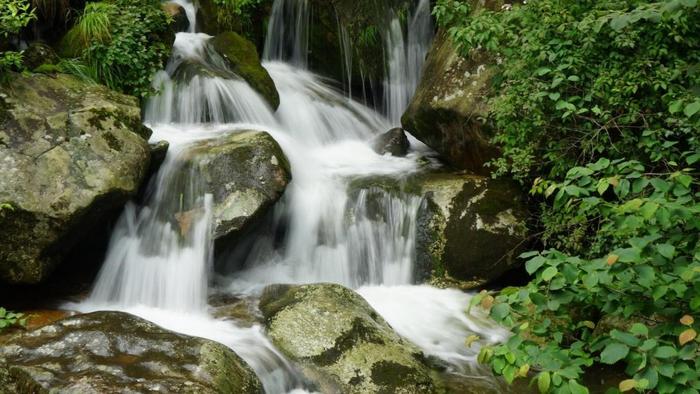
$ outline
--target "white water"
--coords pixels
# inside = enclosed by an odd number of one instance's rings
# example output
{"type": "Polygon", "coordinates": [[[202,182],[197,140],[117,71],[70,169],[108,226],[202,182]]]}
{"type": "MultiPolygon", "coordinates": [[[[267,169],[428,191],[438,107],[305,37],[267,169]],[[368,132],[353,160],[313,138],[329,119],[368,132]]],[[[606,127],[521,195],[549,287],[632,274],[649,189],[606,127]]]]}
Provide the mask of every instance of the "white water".
{"type": "MultiPolygon", "coordinates": [[[[241,129],[267,129],[283,148],[291,164],[294,179],[275,208],[273,232],[261,234],[246,261],[229,261],[230,265],[245,268],[219,279],[228,292],[255,296],[266,284],[329,282],[340,283],[358,290],[399,333],[420,346],[425,352],[445,360],[458,372],[467,373],[479,345],[465,350],[464,339],[473,332],[483,336],[483,343],[502,340],[507,335],[482,317],[468,318],[464,312],[470,296],[460,292],[412,285],[415,254],[416,214],[421,200],[417,197],[385,193],[377,189],[348,190],[351,179],[377,175],[400,177],[418,169],[416,151],[405,158],[377,155],[367,142],[397,122],[393,116],[388,119],[331,88],[305,68],[308,33],[308,5],[306,0],[276,0],[267,39],[264,64],[277,86],[281,103],[276,113],[207,46],[209,35],[179,32],[169,66],[156,77],[154,84],[161,92],[146,105],[146,120],[154,130],[153,141],[166,140],[172,145],[143,207],[129,206],[114,233],[105,263],[89,300],[78,307],[82,310],[125,310],[173,330],[218,341],[231,347],[253,367],[268,393],[281,393],[305,388],[291,364],[269,342],[260,326],[245,328],[211,318],[207,311],[207,297],[212,279],[211,197],[202,193],[195,168],[185,171],[182,163],[191,143],[241,129]],[[285,228],[283,241],[273,242],[273,234],[285,228]]],[[[412,55],[411,42],[420,42],[409,34],[407,47],[398,40],[390,43],[396,62],[390,62],[392,97],[389,104],[396,112],[407,104],[420,72],[418,54],[412,55]],[[414,72],[402,80],[396,67],[414,72]]],[[[411,24],[429,27],[428,1],[421,0],[411,24]]]]}
{"type": "Polygon", "coordinates": [[[409,17],[409,25],[405,31],[397,15],[392,18],[388,30],[385,34],[385,46],[387,69],[387,73],[384,83],[384,107],[387,116],[395,126],[400,126],[402,115],[406,109],[419,83],[424,60],[433,38],[433,28],[430,16],[430,0],[419,0],[415,9],[409,17]]]}

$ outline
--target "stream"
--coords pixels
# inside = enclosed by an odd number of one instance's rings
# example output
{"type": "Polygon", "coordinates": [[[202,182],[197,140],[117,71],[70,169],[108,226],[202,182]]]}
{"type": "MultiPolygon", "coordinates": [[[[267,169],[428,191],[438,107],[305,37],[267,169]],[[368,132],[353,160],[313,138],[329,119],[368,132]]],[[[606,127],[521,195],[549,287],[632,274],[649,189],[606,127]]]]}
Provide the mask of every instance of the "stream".
{"type": "MultiPolygon", "coordinates": [[[[404,27],[396,14],[384,33],[387,74],[383,102],[377,110],[352,99],[349,70],[346,91],[337,90],[308,69],[306,57],[310,6],[306,0],[275,0],[262,61],[279,91],[281,105],[275,112],[250,86],[226,68],[225,62],[208,46],[210,36],[196,32],[196,7],[187,0],[179,0],[190,21],[190,31],[178,33],[170,62],[154,79],[160,94],[150,99],[145,108],[145,122],[154,132],[150,142],[169,141],[170,149],[141,206],[129,204],[114,231],[103,268],[88,299],[72,308],[82,311],[115,310],[130,312],[180,333],[212,339],[227,345],[251,365],[268,393],[308,393],[312,386],[272,344],[261,325],[215,319],[208,301],[211,294],[224,294],[255,302],[268,284],[332,282],[352,288],[368,301],[400,335],[449,366],[449,372],[464,379],[496,380],[475,365],[479,344],[466,347],[463,341],[474,332],[491,344],[506,339],[508,334],[479,313],[465,314],[471,296],[460,291],[417,285],[414,277],[416,218],[421,201],[417,196],[385,194],[378,199],[383,221],[375,220],[367,210],[367,190],[351,191],[352,179],[379,175],[399,178],[419,170],[419,162],[429,160],[430,150],[413,138],[410,154],[403,158],[377,154],[371,147],[372,138],[400,124],[400,119],[418,83],[423,62],[432,39],[429,0],[418,0],[404,27]],[[183,169],[181,159],[193,142],[217,138],[242,130],[268,131],[289,158],[293,178],[266,225],[261,228],[249,253],[215,256],[212,232],[212,196],[203,192],[199,173],[183,169]],[[183,211],[194,212],[189,230],[184,237],[169,219],[183,211]],[[202,75],[186,75],[179,70],[190,63],[221,72],[202,75]],[[215,264],[236,269],[214,270],[215,264]]],[[[345,51],[346,72],[352,64],[349,51],[345,51]]]]}

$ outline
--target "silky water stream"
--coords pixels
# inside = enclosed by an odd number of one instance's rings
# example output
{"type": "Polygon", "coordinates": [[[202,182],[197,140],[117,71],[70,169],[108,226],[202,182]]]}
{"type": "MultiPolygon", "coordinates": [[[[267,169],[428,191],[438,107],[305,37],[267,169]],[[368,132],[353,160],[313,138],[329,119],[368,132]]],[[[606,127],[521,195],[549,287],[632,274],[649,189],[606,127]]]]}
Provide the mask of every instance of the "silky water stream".
{"type": "Polygon", "coordinates": [[[378,198],[365,189],[351,190],[350,180],[368,176],[400,177],[418,170],[418,160],[424,150],[414,149],[405,159],[375,153],[369,145],[372,138],[396,125],[418,82],[421,66],[432,35],[428,0],[417,0],[406,38],[397,16],[393,18],[385,35],[387,74],[383,115],[347,97],[307,70],[306,54],[310,4],[305,0],[275,0],[264,53],[264,64],[279,90],[281,104],[275,113],[246,82],[227,69],[225,62],[207,45],[211,36],[195,32],[196,8],[186,0],[177,0],[186,9],[191,31],[178,34],[169,65],[154,78],[159,95],[148,100],[145,113],[146,124],[153,129],[152,142],[167,140],[170,145],[167,157],[150,186],[143,206],[128,205],[113,233],[107,257],[89,299],[77,306],[81,311],[120,310],[133,313],[174,331],[215,340],[229,346],[252,366],[268,393],[305,392],[307,385],[291,363],[272,346],[261,326],[214,319],[207,301],[211,293],[226,294],[255,301],[267,284],[333,282],[353,288],[373,306],[395,330],[428,353],[445,361],[455,374],[488,380],[473,364],[479,347],[466,348],[464,339],[475,332],[487,342],[501,341],[508,335],[483,316],[464,314],[471,296],[456,290],[442,290],[414,283],[416,217],[421,200],[414,196],[383,193],[378,198]],[[243,261],[229,261],[224,264],[244,268],[215,276],[213,269],[212,196],[204,193],[197,172],[182,165],[191,143],[243,129],[266,130],[277,140],[290,161],[293,179],[280,202],[275,206],[268,232],[262,230],[243,261]],[[188,231],[183,235],[173,222],[180,211],[194,212],[188,231]],[[280,225],[285,227],[283,242],[275,242],[272,235],[280,225]],[[202,75],[191,71],[194,66],[216,71],[202,75]],[[368,212],[368,197],[380,214],[368,212]]]}

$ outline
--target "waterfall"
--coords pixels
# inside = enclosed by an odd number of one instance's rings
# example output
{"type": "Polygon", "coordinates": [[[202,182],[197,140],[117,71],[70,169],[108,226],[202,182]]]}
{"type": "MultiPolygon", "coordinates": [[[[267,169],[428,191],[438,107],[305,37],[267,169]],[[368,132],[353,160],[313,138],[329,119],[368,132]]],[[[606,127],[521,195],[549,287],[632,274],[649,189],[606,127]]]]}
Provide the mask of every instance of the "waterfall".
{"type": "Polygon", "coordinates": [[[263,59],[267,61],[284,61],[298,68],[306,69],[308,65],[309,11],[309,0],[275,0],[268,27],[263,55],[263,59]]]}
{"type": "Polygon", "coordinates": [[[409,22],[405,34],[398,15],[392,17],[388,30],[385,34],[386,74],[384,82],[384,106],[387,116],[391,121],[393,125],[399,126],[401,122],[401,117],[408,105],[419,83],[423,64],[433,36],[433,28],[431,19],[430,0],[419,0],[415,9],[409,17],[409,22]]]}
{"type": "MultiPolygon", "coordinates": [[[[267,339],[261,326],[242,328],[231,322],[214,320],[207,312],[207,300],[213,280],[212,197],[204,192],[198,165],[190,163],[193,142],[217,138],[241,128],[267,130],[278,142],[290,161],[293,180],[274,209],[269,230],[256,233],[257,241],[241,261],[232,253],[224,265],[241,268],[216,278],[219,290],[254,299],[266,284],[333,282],[356,288],[401,334],[428,352],[460,369],[475,358],[474,350],[460,348],[466,335],[475,331],[496,342],[506,336],[483,319],[470,319],[463,313],[470,297],[460,292],[413,285],[417,216],[421,198],[399,192],[355,186],[355,180],[377,176],[398,178],[419,170],[420,151],[403,158],[377,154],[370,146],[372,138],[394,126],[416,87],[431,32],[428,0],[420,0],[411,15],[407,38],[397,18],[389,25],[387,45],[389,75],[386,82],[388,117],[351,99],[347,94],[335,89],[307,69],[309,0],[275,0],[264,50],[265,66],[279,91],[280,105],[275,113],[241,77],[231,71],[224,60],[209,46],[210,36],[195,32],[196,9],[188,0],[179,0],[191,22],[189,32],[178,33],[169,65],[154,77],[155,95],[145,105],[145,121],[153,130],[152,142],[166,140],[171,144],[166,159],[150,186],[142,207],[130,203],[115,229],[104,265],[89,299],[76,307],[82,310],[116,309],[134,313],[172,330],[216,340],[232,348],[252,366],[268,393],[283,393],[306,388],[294,366],[281,355],[267,339]],[[424,322],[425,313],[434,317],[436,324],[424,322]]],[[[345,61],[350,84],[352,61],[345,61]]],[[[346,52],[350,39],[341,33],[346,52]]]]}

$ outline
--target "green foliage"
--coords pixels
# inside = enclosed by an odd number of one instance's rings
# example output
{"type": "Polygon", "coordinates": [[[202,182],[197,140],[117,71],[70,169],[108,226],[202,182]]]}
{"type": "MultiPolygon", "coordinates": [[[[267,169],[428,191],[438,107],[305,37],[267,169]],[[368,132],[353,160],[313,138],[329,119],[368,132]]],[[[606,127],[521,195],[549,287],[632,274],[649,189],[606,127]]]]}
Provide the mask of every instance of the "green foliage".
{"type": "Polygon", "coordinates": [[[501,11],[472,10],[461,0],[439,0],[434,10],[439,23],[447,29],[465,56],[484,50],[495,60],[494,96],[489,99],[490,119],[497,131],[494,141],[502,147],[503,156],[491,163],[497,175],[510,175],[524,183],[532,182],[533,200],[540,202],[543,250],[523,254],[531,280],[526,286],[506,288],[494,295],[481,293],[472,302],[490,311],[491,316],[515,334],[504,344],[483,348],[478,358],[508,381],[529,376],[540,392],[588,393],[581,377],[593,363],[615,365],[631,377],[620,382],[617,390],[668,393],[700,393],[700,368],[696,316],[700,315],[700,88],[700,6],[697,0],[644,1],[640,0],[598,1],[536,0],[501,11]]]}
{"type": "Polygon", "coordinates": [[[665,171],[670,163],[682,161],[684,153],[700,149],[697,130],[700,124],[700,21],[700,8],[696,0],[649,1],[536,0],[504,12],[481,10],[470,16],[465,16],[469,11],[462,0],[441,0],[435,10],[439,23],[447,27],[465,55],[474,50],[486,50],[501,60],[495,89],[499,94],[491,100],[492,119],[499,132],[495,140],[503,147],[504,155],[491,163],[498,174],[511,174],[524,182],[541,174],[562,177],[570,167],[594,161],[601,157],[624,157],[637,160],[651,167],[665,171]]]}
{"type": "MultiPolygon", "coordinates": [[[[614,364],[622,362],[638,390],[653,390],[661,393],[696,392],[700,389],[700,360],[698,352],[697,332],[700,328],[692,316],[700,313],[700,178],[689,170],[681,170],[666,174],[647,174],[640,162],[602,159],[595,163],[571,169],[563,182],[543,184],[537,190],[550,196],[555,208],[593,223],[597,227],[588,252],[580,256],[572,256],[553,249],[525,254],[527,271],[535,278],[524,288],[505,288],[495,299],[490,316],[513,330],[515,335],[505,344],[482,350],[481,360],[490,362],[496,372],[504,375],[511,382],[516,376],[515,371],[526,365],[542,374],[549,374],[553,392],[577,392],[571,389],[572,381],[578,384],[585,367],[593,363],[614,364]],[[620,327],[608,327],[600,323],[613,318],[629,323],[620,327]]],[[[475,304],[483,301],[483,294],[474,299],[475,304]]]]}
{"type": "Polygon", "coordinates": [[[78,22],[67,34],[63,41],[64,54],[76,56],[79,60],[70,64],[65,64],[65,69],[81,77],[97,81],[119,91],[142,97],[152,93],[151,78],[163,65],[169,54],[169,43],[164,42],[168,34],[169,17],[161,10],[160,2],[153,0],[144,1],[132,0],[115,0],[88,4],[78,22]]]}
{"type": "Polygon", "coordinates": [[[0,307],[0,333],[3,329],[15,326],[20,327],[26,326],[26,319],[23,314],[19,313],[15,313],[10,311],[8,311],[4,308],[0,307]]]}
{"type": "Polygon", "coordinates": [[[214,3],[218,6],[217,19],[217,23],[222,26],[239,26],[240,31],[243,33],[251,31],[253,22],[253,14],[259,6],[269,0],[214,0],[214,3]]]}
{"type": "MultiPolygon", "coordinates": [[[[27,0],[0,0],[0,46],[5,41],[17,36],[21,29],[29,24],[36,17],[27,0]]],[[[21,70],[22,66],[22,52],[8,51],[0,51],[0,80],[6,79],[6,73],[11,70],[21,70]]]]}

